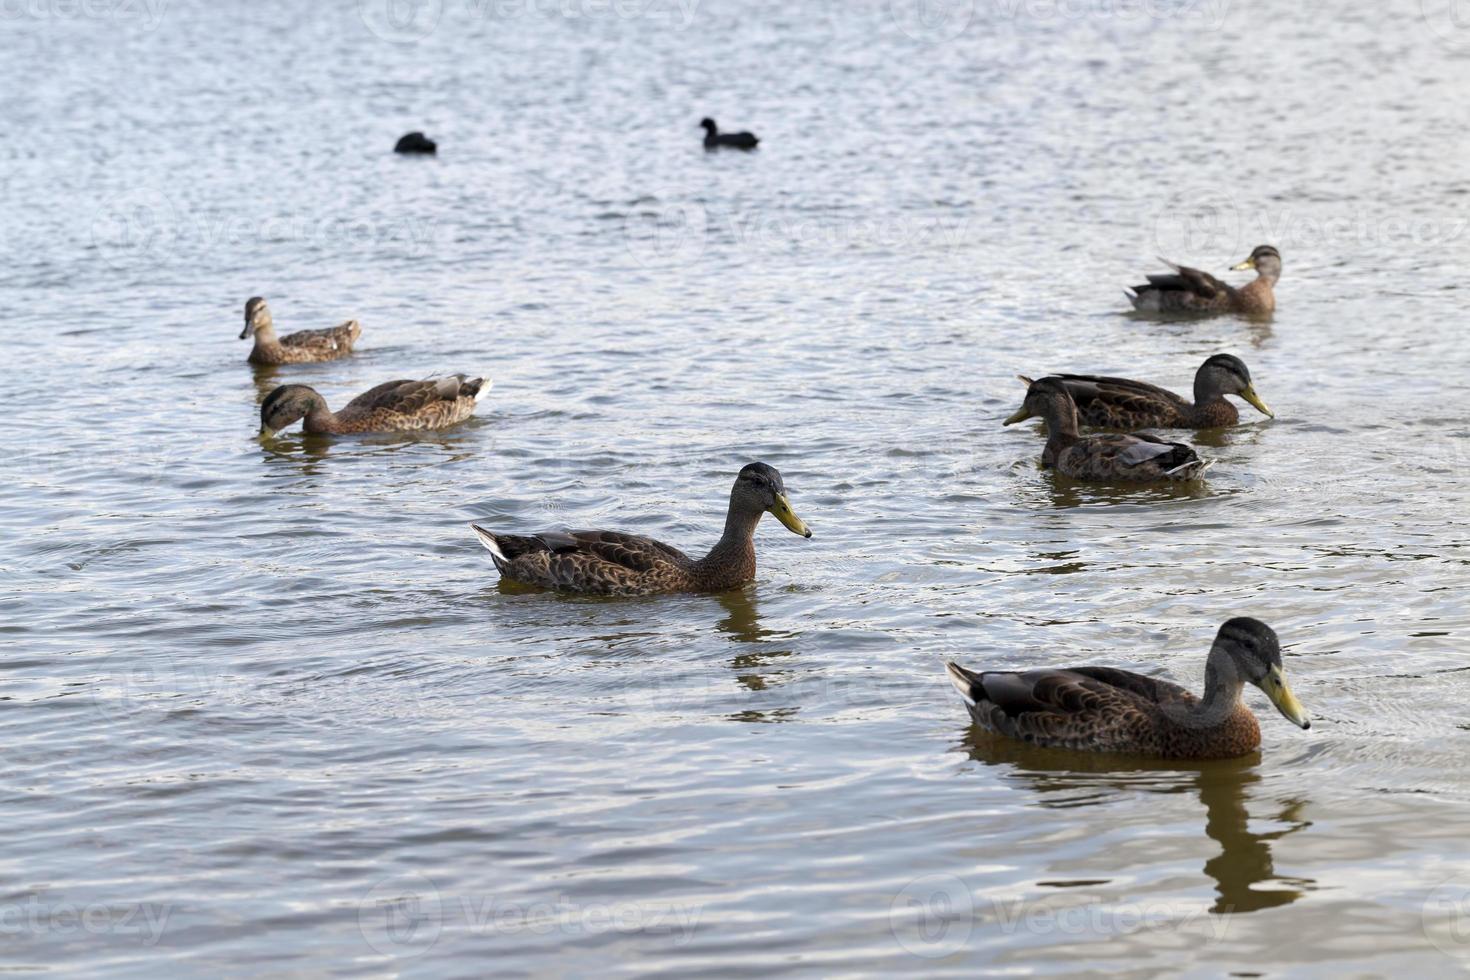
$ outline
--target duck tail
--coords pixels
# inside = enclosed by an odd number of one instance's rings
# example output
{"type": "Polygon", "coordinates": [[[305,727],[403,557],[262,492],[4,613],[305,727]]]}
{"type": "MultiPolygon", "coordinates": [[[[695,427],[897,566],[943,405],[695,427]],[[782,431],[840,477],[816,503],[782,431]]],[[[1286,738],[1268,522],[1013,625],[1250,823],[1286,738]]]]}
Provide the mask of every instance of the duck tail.
{"type": "Polygon", "coordinates": [[[1029,388],[1034,383],[1033,379],[1027,376],[1018,374],[1017,377],[1023,384],[1029,388]]]}
{"type": "Polygon", "coordinates": [[[946,662],[946,670],[951,684],[966,700],[972,703],[977,702],[983,695],[983,689],[980,685],[981,679],[980,675],[964,668],[954,662],[946,662]]]}
{"type": "Polygon", "coordinates": [[[488,376],[478,378],[467,378],[462,381],[460,391],[461,396],[467,396],[477,400],[493,388],[493,382],[488,376]]]}
{"type": "Polygon", "coordinates": [[[470,526],[483,546],[491,553],[498,569],[502,569],[509,560],[500,547],[495,535],[476,524],[471,522],[470,526]]]}

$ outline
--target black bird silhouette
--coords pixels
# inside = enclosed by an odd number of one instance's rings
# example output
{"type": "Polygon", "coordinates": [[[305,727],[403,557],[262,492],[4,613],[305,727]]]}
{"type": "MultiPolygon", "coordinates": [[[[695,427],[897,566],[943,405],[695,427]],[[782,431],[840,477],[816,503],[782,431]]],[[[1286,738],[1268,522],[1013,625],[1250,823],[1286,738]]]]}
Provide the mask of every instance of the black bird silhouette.
{"type": "Polygon", "coordinates": [[[757,137],[750,132],[720,133],[716,124],[711,118],[705,117],[699,125],[705,129],[704,145],[705,149],[715,149],[721,147],[727,147],[748,150],[756,148],[759,141],[757,137]]]}
{"type": "Polygon", "coordinates": [[[400,138],[395,147],[395,152],[403,154],[425,154],[432,155],[437,153],[437,144],[428,138],[421,132],[415,131],[407,134],[400,138]]]}

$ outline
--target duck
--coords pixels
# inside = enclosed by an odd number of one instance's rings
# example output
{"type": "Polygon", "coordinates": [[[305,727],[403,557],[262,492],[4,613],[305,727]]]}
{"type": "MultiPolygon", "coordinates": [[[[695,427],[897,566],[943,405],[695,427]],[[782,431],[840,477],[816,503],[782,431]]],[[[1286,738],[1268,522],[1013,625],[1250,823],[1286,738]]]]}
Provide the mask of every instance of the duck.
{"type": "Polygon", "coordinates": [[[491,389],[491,383],[484,378],[459,374],[421,380],[395,380],[380,384],[357,396],[338,412],[331,412],[325,399],[314,389],[304,384],[288,384],[277,387],[265,398],[260,407],[260,437],[269,438],[298,420],[303,420],[303,432],[313,435],[342,434],[443,429],[463,421],[473,414],[478,399],[491,389]]]}
{"type": "Polygon", "coordinates": [[[1018,671],[972,671],[952,661],[945,664],[949,680],[966,701],[973,723],[994,734],[1046,747],[1183,760],[1231,759],[1255,752],[1260,746],[1260,724],[1241,696],[1246,682],[1258,687],[1285,718],[1307,731],[1311,719],[1287,683],[1277,633],[1258,618],[1236,617],[1222,624],[1206,659],[1204,697],[1166,680],[1112,667],[1089,666],[1018,671]]]}
{"type": "Polygon", "coordinates": [[[1005,420],[1006,426],[1039,416],[1047,422],[1048,438],[1042,457],[1042,464],[1065,476],[1083,481],[1140,483],[1166,481],[1188,482],[1200,478],[1210,464],[1201,458],[1190,445],[1166,440],[1148,433],[1103,433],[1079,435],[1078,409],[1069,392],[1066,382],[1059,378],[1042,378],[1031,383],[1021,409],[1005,420]]]}
{"type": "Polygon", "coordinates": [[[404,135],[398,140],[394,152],[402,154],[412,154],[433,155],[437,154],[437,144],[432,140],[426,137],[424,133],[415,131],[404,135]]]}
{"type": "Polygon", "coordinates": [[[706,150],[724,147],[748,150],[755,149],[760,140],[750,132],[720,133],[716,124],[713,119],[706,117],[699,124],[705,131],[703,143],[706,150]]]}
{"type": "Polygon", "coordinates": [[[645,536],[605,530],[558,531],[527,535],[495,533],[473,522],[470,527],[489,553],[501,577],[516,583],[569,593],[616,596],[725,591],[752,581],[757,571],[753,535],[763,515],[769,511],[786,529],[809,540],[813,532],[792,510],[781,473],[765,462],[753,462],[740,469],[730,494],[724,533],[704,558],[696,559],[671,546],[645,536]]]}
{"type": "Polygon", "coordinates": [[[361,334],[361,324],[353,318],[333,328],[299,331],[278,339],[274,330],[272,315],[264,298],[257,296],[247,300],[244,313],[246,323],[238,338],[243,340],[254,336],[254,344],[246,361],[256,365],[271,365],[331,361],[348,356],[361,334]]]}
{"type": "Polygon", "coordinates": [[[1127,293],[1135,310],[1148,313],[1238,313],[1250,316],[1262,316],[1272,314],[1275,308],[1274,286],[1281,275],[1282,261],[1278,250],[1270,245],[1260,245],[1255,248],[1247,259],[1231,267],[1232,270],[1256,270],[1257,278],[1241,287],[1233,287],[1205,272],[1166,261],[1175,274],[1147,275],[1148,283],[1132,287],[1127,293]]]}
{"type": "MultiPolygon", "coordinates": [[[[1239,410],[1224,396],[1237,395],[1267,417],[1274,418],[1275,414],[1255,392],[1249,369],[1240,358],[1229,354],[1216,354],[1207,359],[1195,373],[1193,402],[1171,391],[1141,381],[1092,375],[1060,374],[1047,376],[1061,382],[1077,407],[1081,424],[1129,431],[1146,428],[1216,428],[1236,425],[1240,419],[1239,410]]],[[[1020,378],[1028,387],[1035,382],[1022,374],[1020,378]]]]}

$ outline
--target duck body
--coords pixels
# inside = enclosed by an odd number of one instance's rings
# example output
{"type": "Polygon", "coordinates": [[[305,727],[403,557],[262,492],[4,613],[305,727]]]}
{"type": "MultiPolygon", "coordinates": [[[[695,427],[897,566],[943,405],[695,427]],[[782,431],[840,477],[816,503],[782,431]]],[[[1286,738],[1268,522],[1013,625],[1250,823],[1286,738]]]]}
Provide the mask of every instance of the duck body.
{"type": "MultiPolygon", "coordinates": [[[[1195,374],[1194,402],[1162,387],[1134,380],[1093,375],[1061,374],[1047,376],[1061,382],[1074,402],[1082,425],[1128,431],[1147,428],[1210,428],[1232,426],[1240,421],[1239,411],[1224,395],[1239,395],[1265,415],[1275,416],[1255,392],[1248,369],[1238,357],[1222,354],[1208,358],[1195,374]]],[[[1021,380],[1030,386],[1032,379],[1022,376],[1021,380]]]]}
{"type": "Polygon", "coordinates": [[[952,662],[946,665],[949,681],[966,700],[971,719],[981,728],[998,735],[1046,747],[1191,760],[1233,758],[1253,752],[1260,746],[1260,725],[1241,697],[1246,683],[1259,687],[1286,718],[1303,729],[1311,727],[1309,718],[1286,682],[1277,634],[1258,620],[1240,617],[1223,624],[1206,660],[1205,693],[1201,698],[1173,682],[1117,668],[1091,666],[1013,671],[974,672],[952,662]]]}
{"type": "Polygon", "coordinates": [[[1189,723],[1200,708],[1200,699],[1181,686],[1165,680],[1115,668],[1099,667],[1050,668],[1021,672],[972,672],[954,663],[947,666],[952,684],[971,701],[967,706],[974,722],[992,733],[1043,746],[1075,750],[1135,754],[1178,759],[1232,758],[1255,751],[1260,745],[1260,727],[1253,713],[1239,700],[1205,727],[1189,723]]]}
{"type": "Polygon", "coordinates": [[[245,310],[245,325],[239,339],[254,338],[252,349],[247,358],[248,363],[259,365],[273,365],[330,361],[343,358],[349,355],[361,334],[361,326],[357,320],[349,320],[333,328],[300,331],[278,338],[274,330],[272,314],[262,297],[253,297],[247,302],[245,310]]]}
{"type": "Polygon", "coordinates": [[[338,412],[332,412],[321,395],[306,385],[283,385],[271,392],[261,405],[261,434],[270,436],[300,419],[307,434],[320,435],[443,429],[463,421],[473,414],[478,398],[491,387],[485,379],[453,374],[444,378],[420,380],[396,380],[383,383],[357,396],[338,412]]]}
{"type": "Polygon", "coordinates": [[[1280,278],[1281,257],[1273,246],[1258,246],[1247,259],[1231,268],[1257,270],[1258,278],[1240,287],[1233,287],[1200,270],[1168,263],[1175,271],[1171,274],[1147,275],[1147,283],[1132,287],[1128,295],[1135,310],[1147,313],[1176,314],[1201,314],[1236,313],[1252,316],[1266,316],[1275,310],[1274,285],[1280,278]]]}
{"type": "Polygon", "coordinates": [[[437,144],[432,140],[426,137],[424,133],[416,131],[404,135],[397,142],[395,146],[395,152],[401,154],[436,155],[437,151],[437,144]]]}
{"type": "Polygon", "coordinates": [[[1078,410],[1063,379],[1047,377],[1031,382],[1022,408],[1006,420],[1007,426],[1039,415],[1047,422],[1048,438],[1042,454],[1042,464],[1067,477],[1084,481],[1138,483],[1193,480],[1201,477],[1209,465],[1187,444],[1170,441],[1149,433],[1114,433],[1080,434],[1078,410]]]}
{"type": "Polygon", "coordinates": [[[699,125],[706,131],[703,142],[705,149],[710,150],[721,148],[730,148],[748,150],[756,148],[759,142],[758,138],[750,132],[720,133],[716,124],[711,118],[704,118],[699,125]]]}
{"type": "Polygon", "coordinates": [[[604,530],[557,531],[526,535],[494,533],[474,523],[471,527],[503,578],[522,584],[561,591],[593,595],[632,596],[668,593],[722,591],[752,581],[757,570],[753,534],[763,514],[770,511],[786,528],[809,539],[811,532],[789,507],[780,473],[765,463],[751,463],[742,469],[732,489],[724,534],[705,558],[695,559],[676,548],[644,536],[604,530]]]}

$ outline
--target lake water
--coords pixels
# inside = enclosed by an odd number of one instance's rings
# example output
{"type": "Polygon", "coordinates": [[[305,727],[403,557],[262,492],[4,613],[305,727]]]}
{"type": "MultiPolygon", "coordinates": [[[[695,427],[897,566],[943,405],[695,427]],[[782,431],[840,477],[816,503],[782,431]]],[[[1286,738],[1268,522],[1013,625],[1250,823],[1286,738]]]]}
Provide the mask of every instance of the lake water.
{"type": "Polygon", "coordinates": [[[0,291],[5,412],[0,561],[4,576],[0,928],[5,969],[113,975],[855,974],[1448,975],[1470,968],[1470,657],[1466,304],[1470,29],[1440,0],[1353,8],[1279,2],[598,3],[17,1],[0,10],[0,291]],[[1099,662],[1161,672],[1197,688],[1214,630],[1233,614],[1275,625],[1313,729],[1299,732],[1250,691],[1264,734],[1259,757],[1187,768],[1021,750],[977,737],[941,668],[1099,662]],[[1222,350],[1242,356],[1278,417],[1195,439],[1216,464],[1205,486],[1179,491],[1078,489],[1038,469],[1040,427],[999,425],[1021,400],[1016,374],[1075,369],[1143,377],[1187,391],[1198,363],[1222,350]],[[621,527],[700,552],[716,539],[734,472],[756,458],[780,468],[813,540],[762,524],[757,581],[734,594],[599,602],[503,587],[467,528],[621,527]],[[496,385],[470,424],[428,437],[255,441],[259,397],[284,380],[313,383],[335,406],[383,379],[487,371],[496,385]],[[1129,317],[1121,289],[1168,257],[1220,272],[1268,241],[1286,261],[1273,321],[1156,322],[1129,317]],[[362,319],[361,350],[346,361],[253,373],[238,335],[245,298],[266,295],[282,332],[362,319]],[[758,153],[703,153],[696,122],[704,115],[763,137],[758,153]],[[397,158],[390,149],[411,128],[441,141],[437,159],[397,158]]]}

